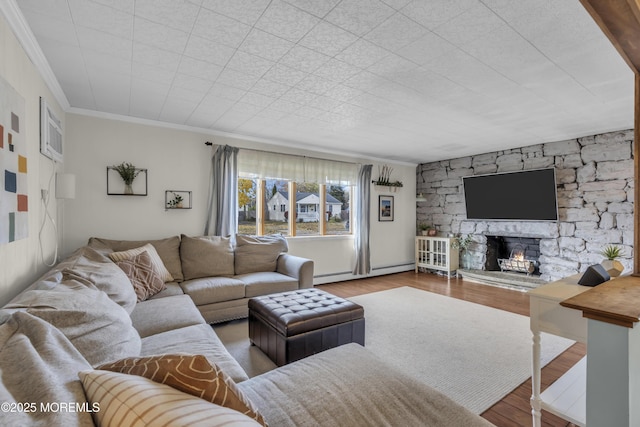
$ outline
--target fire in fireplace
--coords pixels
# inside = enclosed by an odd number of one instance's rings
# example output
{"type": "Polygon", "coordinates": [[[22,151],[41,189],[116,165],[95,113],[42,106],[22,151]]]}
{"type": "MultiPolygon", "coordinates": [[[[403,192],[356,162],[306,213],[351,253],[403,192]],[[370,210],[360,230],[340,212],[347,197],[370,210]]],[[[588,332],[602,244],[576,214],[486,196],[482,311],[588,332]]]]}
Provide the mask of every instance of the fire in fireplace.
{"type": "Polygon", "coordinates": [[[532,274],[535,270],[537,261],[528,259],[525,258],[525,248],[521,245],[516,245],[511,251],[509,258],[498,258],[498,263],[501,271],[509,271],[522,272],[528,275],[532,274]]]}
{"type": "Polygon", "coordinates": [[[536,238],[501,236],[487,236],[487,247],[485,269],[488,271],[498,271],[524,273],[528,275],[539,275],[539,264],[538,260],[540,253],[539,243],[540,239],[536,238]]]}

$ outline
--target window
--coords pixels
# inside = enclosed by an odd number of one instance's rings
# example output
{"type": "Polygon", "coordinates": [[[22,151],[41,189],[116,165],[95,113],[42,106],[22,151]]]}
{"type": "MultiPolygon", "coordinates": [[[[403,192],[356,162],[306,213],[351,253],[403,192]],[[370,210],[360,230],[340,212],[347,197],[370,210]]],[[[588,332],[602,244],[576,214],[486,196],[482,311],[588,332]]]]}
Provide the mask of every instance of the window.
{"type": "Polygon", "coordinates": [[[248,150],[241,150],[238,155],[239,165],[239,234],[282,234],[291,236],[328,235],[351,234],[350,198],[357,173],[357,165],[348,163],[248,150]],[[246,215],[243,203],[247,198],[242,198],[242,192],[247,193],[249,186],[254,192],[249,205],[253,207],[253,215],[246,215]]]}

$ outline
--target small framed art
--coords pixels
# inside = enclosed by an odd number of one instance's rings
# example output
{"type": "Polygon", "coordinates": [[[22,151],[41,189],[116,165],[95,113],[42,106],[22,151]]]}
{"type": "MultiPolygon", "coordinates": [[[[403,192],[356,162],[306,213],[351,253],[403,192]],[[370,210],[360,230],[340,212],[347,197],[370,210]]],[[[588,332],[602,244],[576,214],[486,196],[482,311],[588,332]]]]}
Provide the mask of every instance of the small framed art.
{"type": "Polygon", "coordinates": [[[378,221],[394,221],[394,196],[379,195],[379,200],[378,221]]]}

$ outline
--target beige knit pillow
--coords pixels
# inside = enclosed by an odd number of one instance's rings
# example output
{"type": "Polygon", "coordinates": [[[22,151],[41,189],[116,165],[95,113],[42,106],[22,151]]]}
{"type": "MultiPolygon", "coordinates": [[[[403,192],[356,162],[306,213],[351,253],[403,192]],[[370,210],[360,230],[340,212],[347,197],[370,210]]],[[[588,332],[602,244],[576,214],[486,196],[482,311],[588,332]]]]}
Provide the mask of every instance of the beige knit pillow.
{"type": "Polygon", "coordinates": [[[252,418],[261,424],[266,425],[265,421],[254,406],[242,393],[233,381],[218,367],[214,364],[212,365],[203,355],[170,354],[164,355],[144,357],[133,357],[102,365],[98,369],[134,375],[138,375],[160,383],[165,384],[183,392],[196,396],[212,403],[238,411],[252,418]]]}
{"type": "Polygon", "coordinates": [[[117,262],[132,258],[144,251],[148,252],[152,262],[158,272],[159,271],[164,282],[172,282],[174,279],[163,263],[154,246],[150,244],[143,245],[144,246],[119,252],[113,252],[108,255],[111,260],[117,263],[117,262]]]}
{"type": "Polygon", "coordinates": [[[92,407],[99,405],[99,410],[93,413],[95,424],[101,427],[190,427],[231,426],[260,426],[257,422],[237,411],[211,403],[199,398],[140,376],[98,370],[78,372],[88,400],[92,407]]]}
{"type": "Polygon", "coordinates": [[[190,237],[183,234],[181,237],[180,253],[184,278],[186,280],[205,277],[224,276],[230,277],[234,275],[234,251],[229,237],[215,236],[190,237]]]}
{"type": "Polygon", "coordinates": [[[144,301],[152,296],[165,289],[166,285],[161,276],[161,273],[157,271],[157,267],[152,261],[149,254],[146,250],[131,258],[116,262],[116,263],[124,272],[131,282],[135,291],[138,302],[144,301]]]}

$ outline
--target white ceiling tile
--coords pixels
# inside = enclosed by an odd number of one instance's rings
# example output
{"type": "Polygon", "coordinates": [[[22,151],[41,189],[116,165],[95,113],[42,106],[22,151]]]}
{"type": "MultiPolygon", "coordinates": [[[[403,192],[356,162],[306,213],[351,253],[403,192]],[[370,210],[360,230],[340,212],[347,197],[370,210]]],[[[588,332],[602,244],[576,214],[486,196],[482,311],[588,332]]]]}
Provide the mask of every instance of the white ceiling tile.
{"type": "Polygon", "coordinates": [[[324,17],[342,0],[324,0],[320,1],[316,0],[285,0],[290,4],[298,8],[314,15],[320,18],[324,17]]]}
{"type": "Polygon", "coordinates": [[[304,37],[299,42],[299,44],[306,47],[329,56],[334,56],[358,40],[358,37],[332,24],[322,21],[316,26],[304,37]]]}
{"type": "Polygon", "coordinates": [[[185,56],[183,56],[178,67],[178,72],[183,74],[201,78],[210,81],[215,81],[219,75],[223,68],[215,64],[185,56]]]}
{"type": "MultiPolygon", "coordinates": [[[[191,91],[202,94],[207,93],[212,86],[214,81],[208,79],[204,79],[197,77],[185,74],[177,73],[174,80],[172,85],[172,89],[183,89],[187,91],[191,91]]],[[[202,96],[201,94],[199,100],[202,96]]]]}
{"type": "Polygon", "coordinates": [[[225,66],[235,52],[235,49],[219,44],[214,41],[203,38],[192,34],[187,44],[184,54],[189,57],[213,63],[221,66],[225,66]]]}
{"type": "Polygon", "coordinates": [[[331,111],[343,105],[343,102],[327,96],[325,95],[320,95],[307,103],[307,105],[320,109],[324,111],[331,111]]]}
{"type": "Polygon", "coordinates": [[[427,28],[432,30],[456,17],[472,7],[478,4],[479,0],[435,0],[431,1],[415,0],[405,6],[400,12],[406,16],[427,28]]]}
{"type": "Polygon", "coordinates": [[[413,42],[396,52],[399,55],[409,60],[418,64],[423,65],[432,61],[438,61],[440,57],[445,56],[452,51],[458,50],[455,46],[433,33],[427,33],[419,39],[413,42]]]}
{"type": "Polygon", "coordinates": [[[362,69],[346,63],[342,61],[332,58],[320,68],[316,70],[313,74],[332,80],[336,82],[341,82],[349,78],[362,71],[362,69]]]}
{"type": "Polygon", "coordinates": [[[213,12],[207,9],[201,9],[194,26],[192,33],[203,38],[214,41],[233,48],[237,48],[246,37],[251,29],[251,27],[236,20],[218,13],[213,12]]]}
{"type": "Polygon", "coordinates": [[[353,0],[342,2],[338,5],[326,16],[326,20],[343,29],[359,36],[362,36],[381,24],[392,15],[396,12],[384,3],[378,0],[353,0]]]}
{"type": "Polygon", "coordinates": [[[132,51],[133,47],[130,39],[126,39],[92,29],[83,27],[77,29],[77,34],[79,38],[82,52],[92,52],[98,54],[103,54],[109,57],[115,57],[128,60],[132,60],[132,51]]]}
{"type": "Polygon", "coordinates": [[[280,100],[294,102],[299,105],[304,105],[310,102],[315,99],[318,95],[301,89],[296,87],[289,89],[284,95],[280,96],[280,100]]]}
{"type": "Polygon", "coordinates": [[[129,39],[133,38],[133,28],[134,20],[133,16],[119,10],[90,1],[82,0],[68,0],[68,3],[73,21],[79,26],[86,27],[105,32],[122,38],[129,39]]]}
{"type": "Polygon", "coordinates": [[[407,60],[402,57],[395,54],[390,54],[374,64],[367,68],[367,71],[394,81],[402,81],[405,74],[420,66],[415,63],[407,60]]]}
{"type": "Polygon", "coordinates": [[[263,107],[267,107],[275,101],[275,98],[274,98],[256,93],[252,92],[247,92],[240,100],[240,102],[256,106],[263,107]]]}
{"type": "Polygon", "coordinates": [[[237,20],[245,24],[253,26],[264,12],[271,0],[202,0],[202,7],[212,10],[237,20]]]}
{"type": "Polygon", "coordinates": [[[308,75],[308,74],[290,67],[283,65],[278,63],[262,76],[267,79],[275,82],[284,84],[295,85],[308,75]]]}
{"type": "Polygon", "coordinates": [[[140,43],[134,43],[133,48],[133,61],[139,63],[155,67],[161,70],[175,73],[178,67],[180,60],[180,55],[151,46],[140,43]]]}
{"type": "Polygon", "coordinates": [[[322,95],[324,94],[334,87],[337,83],[333,81],[314,75],[308,75],[296,85],[296,88],[318,95],[322,95]]]}
{"type": "Polygon", "coordinates": [[[70,23],[72,20],[69,8],[66,0],[52,0],[45,2],[41,0],[18,0],[19,6],[24,15],[27,16],[29,21],[31,17],[38,15],[48,17],[52,19],[61,20],[70,23]]]}
{"type": "Polygon", "coordinates": [[[223,100],[227,102],[235,103],[245,95],[247,91],[230,86],[224,84],[219,82],[216,82],[209,91],[203,100],[203,103],[206,103],[210,105],[213,105],[217,103],[219,99],[223,100]]]}
{"type": "Polygon", "coordinates": [[[259,77],[263,76],[268,71],[275,65],[275,62],[250,54],[240,51],[236,51],[232,58],[229,61],[227,65],[230,69],[241,71],[245,73],[259,77]]]}
{"type": "Polygon", "coordinates": [[[153,22],[172,28],[181,30],[190,29],[193,27],[200,8],[187,0],[135,0],[135,15],[153,22]]]}
{"type": "Polygon", "coordinates": [[[253,29],[243,42],[239,48],[241,51],[265,58],[272,61],[278,61],[295,45],[291,42],[286,40],[265,32],[258,29],[253,29]]]}
{"type": "Polygon", "coordinates": [[[110,74],[115,74],[123,76],[132,76],[132,61],[112,56],[107,56],[90,51],[88,52],[83,52],[83,57],[87,71],[90,75],[99,72],[106,72],[110,74]]]}
{"type": "Polygon", "coordinates": [[[134,2],[127,0],[91,0],[109,7],[114,8],[129,14],[133,14],[134,10],[134,2]]]}
{"type": "Polygon", "coordinates": [[[293,42],[297,42],[319,22],[318,18],[295,7],[281,0],[273,0],[267,9],[255,25],[255,27],[276,36],[293,42]]]}
{"type": "Polygon", "coordinates": [[[168,97],[159,116],[159,120],[166,120],[171,117],[174,123],[182,124],[185,123],[197,106],[197,103],[182,99],[168,97]]]}
{"type": "Polygon", "coordinates": [[[170,88],[170,86],[150,81],[144,78],[138,79],[132,79],[131,96],[129,109],[132,116],[156,120],[159,116],[170,88]]]}
{"type": "Polygon", "coordinates": [[[362,95],[362,91],[358,89],[346,86],[342,84],[338,84],[338,85],[334,87],[325,93],[325,96],[331,97],[331,98],[339,101],[346,102],[353,98],[357,96],[362,95]]]}
{"type": "Polygon", "coordinates": [[[360,39],[335,56],[335,58],[354,66],[361,68],[366,68],[381,60],[385,57],[390,54],[390,52],[363,39],[360,39]]]}
{"type": "Polygon", "coordinates": [[[380,25],[364,36],[365,39],[390,51],[395,51],[417,40],[426,34],[428,30],[400,13],[396,13],[380,25]]]}
{"type": "Polygon", "coordinates": [[[135,41],[144,44],[157,47],[165,50],[177,53],[183,53],[190,35],[187,32],[166,27],[160,24],[136,17],[134,25],[135,25],[134,33],[135,41]]]}
{"type": "Polygon", "coordinates": [[[280,112],[283,112],[288,114],[293,112],[302,107],[302,104],[291,101],[281,98],[270,105],[270,109],[280,112]]]}
{"type": "Polygon", "coordinates": [[[138,79],[143,80],[147,80],[154,83],[162,85],[170,86],[175,76],[175,71],[166,70],[157,66],[146,64],[139,62],[132,62],[132,75],[138,79]]]}
{"type": "Polygon", "coordinates": [[[493,31],[497,28],[506,26],[505,22],[491,10],[480,3],[466,10],[452,19],[434,29],[434,32],[444,39],[457,46],[461,45],[473,40],[480,38],[493,31]],[[464,31],[460,30],[463,27],[464,31]]]}
{"type": "Polygon", "coordinates": [[[305,47],[298,45],[296,45],[280,59],[280,63],[307,73],[312,73],[329,61],[331,58],[328,56],[305,47]]]}
{"type": "Polygon", "coordinates": [[[291,89],[290,85],[275,82],[265,79],[260,79],[255,83],[251,89],[251,91],[259,94],[275,98],[278,98],[284,95],[287,91],[291,89]]]}
{"type": "Polygon", "coordinates": [[[29,9],[23,12],[27,20],[31,22],[30,26],[34,34],[38,40],[45,38],[57,41],[64,44],[78,46],[79,44],[74,26],[69,25],[71,18],[66,19],[64,18],[60,19],[56,16],[44,14],[29,9]]]}
{"type": "Polygon", "coordinates": [[[220,83],[225,85],[230,86],[247,91],[258,81],[259,77],[238,71],[227,68],[225,68],[220,74],[215,83],[220,83]]]}

